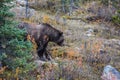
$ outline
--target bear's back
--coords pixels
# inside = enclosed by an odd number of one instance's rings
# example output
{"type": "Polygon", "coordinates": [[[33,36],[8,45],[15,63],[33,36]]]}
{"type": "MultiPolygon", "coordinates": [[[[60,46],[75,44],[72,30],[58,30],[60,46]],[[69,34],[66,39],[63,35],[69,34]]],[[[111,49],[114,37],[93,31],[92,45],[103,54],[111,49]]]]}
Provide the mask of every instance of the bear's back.
{"type": "Polygon", "coordinates": [[[40,37],[43,31],[44,27],[44,26],[40,24],[38,25],[31,24],[27,27],[27,31],[29,35],[32,35],[30,36],[36,39],[34,40],[39,40],[40,37]]]}

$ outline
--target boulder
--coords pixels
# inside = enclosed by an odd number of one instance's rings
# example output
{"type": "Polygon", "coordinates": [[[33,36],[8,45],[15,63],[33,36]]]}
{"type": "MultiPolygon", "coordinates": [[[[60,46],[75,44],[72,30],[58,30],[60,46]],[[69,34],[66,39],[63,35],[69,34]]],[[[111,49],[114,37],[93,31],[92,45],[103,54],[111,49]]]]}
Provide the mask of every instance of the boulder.
{"type": "Polygon", "coordinates": [[[108,66],[105,66],[101,77],[102,79],[103,80],[120,80],[120,72],[118,71],[116,70],[118,69],[116,69],[110,65],[106,65],[108,66]]]}
{"type": "MultiPolygon", "coordinates": [[[[48,9],[52,8],[55,4],[55,1],[45,0],[29,0],[31,1],[28,0],[28,5],[30,8],[37,9],[48,9]]],[[[25,6],[24,7],[26,6],[26,1],[24,0],[16,0],[16,3],[21,6],[25,6]]]]}
{"type": "MultiPolygon", "coordinates": [[[[26,7],[18,6],[20,7],[15,7],[10,10],[11,11],[15,13],[16,18],[25,18],[26,16],[26,7]]],[[[33,9],[28,8],[27,10],[28,10],[27,14],[27,18],[29,18],[35,15],[35,10],[33,9]]]]}

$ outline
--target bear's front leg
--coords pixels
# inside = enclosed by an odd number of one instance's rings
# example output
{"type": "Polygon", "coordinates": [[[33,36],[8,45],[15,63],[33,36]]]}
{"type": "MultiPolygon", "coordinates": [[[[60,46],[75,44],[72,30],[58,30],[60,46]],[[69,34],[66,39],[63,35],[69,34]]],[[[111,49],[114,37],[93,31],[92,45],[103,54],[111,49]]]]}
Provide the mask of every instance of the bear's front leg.
{"type": "Polygon", "coordinates": [[[46,49],[44,46],[44,48],[40,47],[38,47],[38,51],[37,52],[40,59],[40,60],[45,61],[51,61],[52,59],[51,55],[49,53],[46,49]]]}
{"type": "Polygon", "coordinates": [[[38,47],[38,55],[40,58],[41,59],[45,61],[51,60],[51,57],[49,57],[50,55],[49,56],[46,50],[46,46],[47,47],[49,41],[49,37],[46,35],[42,36],[41,35],[39,41],[38,44],[39,42],[38,47]]]}
{"type": "Polygon", "coordinates": [[[49,56],[46,50],[46,49],[48,42],[42,41],[40,41],[38,47],[37,52],[40,59],[40,60],[47,61],[51,59],[47,56],[49,56]]]}
{"type": "Polygon", "coordinates": [[[45,61],[47,61],[45,54],[44,56],[45,52],[45,49],[40,47],[38,47],[38,51],[37,52],[40,60],[45,61]]]}

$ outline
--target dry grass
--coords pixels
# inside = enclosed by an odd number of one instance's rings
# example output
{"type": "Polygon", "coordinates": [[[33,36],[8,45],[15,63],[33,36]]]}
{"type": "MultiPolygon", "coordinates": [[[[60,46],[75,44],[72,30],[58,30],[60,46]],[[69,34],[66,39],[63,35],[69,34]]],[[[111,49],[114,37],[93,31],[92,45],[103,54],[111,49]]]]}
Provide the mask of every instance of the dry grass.
{"type": "MultiPolygon", "coordinates": [[[[107,24],[102,23],[101,25],[99,21],[99,20],[93,23],[87,23],[80,20],[69,20],[66,18],[75,17],[83,17],[87,14],[86,11],[82,10],[77,10],[79,11],[76,11],[75,15],[70,16],[64,15],[66,16],[61,16],[59,23],[57,22],[54,16],[47,13],[42,12],[38,11],[32,18],[28,19],[24,19],[23,21],[31,23],[37,23],[37,24],[42,22],[51,24],[52,25],[60,30],[64,32],[66,46],[62,47],[60,47],[53,43],[50,43],[48,46],[48,50],[50,51],[51,55],[55,61],[58,65],[57,66],[53,65],[50,65],[46,63],[40,66],[39,67],[39,71],[35,71],[33,72],[34,74],[33,78],[36,80],[101,80],[101,78],[100,77],[103,70],[103,67],[109,64],[113,65],[120,70],[120,67],[117,65],[120,65],[119,54],[120,56],[120,45],[117,44],[120,42],[114,43],[117,41],[109,41],[109,39],[113,38],[117,35],[109,35],[103,27],[106,27],[107,24]],[[97,29],[98,31],[95,36],[91,37],[89,37],[85,36],[85,32],[89,29],[97,29]],[[61,18],[65,18],[66,23],[67,24],[63,25],[63,19],[61,18]],[[112,58],[112,60],[107,60],[110,58],[112,58]],[[101,50],[103,51],[101,55],[101,50]]],[[[91,5],[87,3],[87,7],[85,9],[91,5]]],[[[119,36],[117,36],[117,39],[120,40],[119,36]]],[[[36,45],[33,46],[36,48],[36,45]]],[[[28,35],[28,39],[30,39],[28,35]]],[[[34,44],[34,39],[33,42],[34,44]]]]}

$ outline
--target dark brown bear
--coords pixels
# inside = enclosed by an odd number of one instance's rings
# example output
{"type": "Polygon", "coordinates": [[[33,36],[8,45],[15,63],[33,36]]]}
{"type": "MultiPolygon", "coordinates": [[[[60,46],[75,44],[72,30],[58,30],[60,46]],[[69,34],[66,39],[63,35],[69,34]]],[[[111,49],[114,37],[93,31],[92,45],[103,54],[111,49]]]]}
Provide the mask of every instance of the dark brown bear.
{"type": "Polygon", "coordinates": [[[36,42],[38,47],[37,50],[38,56],[39,56],[41,60],[51,60],[51,58],[48,53],[47,54],[46,48],[48,44],[48,42],[54,42],[61,46],[62,46],[64,41],[63,32],[60,31],[54,28],[50,25],[46,23],[43,23],[38,25],[25,23],[26,22],[23,22],[19,24],[18,27],[18,28],[22,29],[26,29],[27,31],[27,36],[29,34],[33,39],[34,37],[35,42],[36,42]]]}

